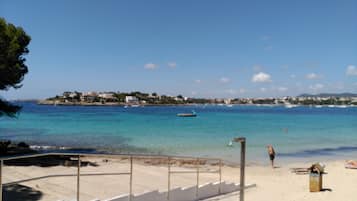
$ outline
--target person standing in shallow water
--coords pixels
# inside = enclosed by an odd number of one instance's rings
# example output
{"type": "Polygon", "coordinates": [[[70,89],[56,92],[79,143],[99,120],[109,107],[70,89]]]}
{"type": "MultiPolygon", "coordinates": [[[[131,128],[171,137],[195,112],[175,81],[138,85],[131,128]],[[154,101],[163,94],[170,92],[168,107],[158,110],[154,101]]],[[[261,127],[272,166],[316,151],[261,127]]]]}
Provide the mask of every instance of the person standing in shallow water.
{"type": "Polygon", "coordinates": [[[268,145],[267,148],[268,153],[271,163],[272,168],[274,168],[274,163],[275,155],[275,151],[272,145],[268,145]]]}

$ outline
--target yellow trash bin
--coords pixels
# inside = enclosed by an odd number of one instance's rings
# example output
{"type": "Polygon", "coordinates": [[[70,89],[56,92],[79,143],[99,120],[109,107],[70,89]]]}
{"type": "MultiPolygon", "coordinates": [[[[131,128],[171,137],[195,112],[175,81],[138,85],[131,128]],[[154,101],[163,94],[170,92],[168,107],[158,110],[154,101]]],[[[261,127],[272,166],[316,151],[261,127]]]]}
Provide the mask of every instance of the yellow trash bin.
{"type": "Polygon", "coordinates": [[[310,192],[318,192],[322,190],[322,174],[320,173],[310,173],[310,192]]]}

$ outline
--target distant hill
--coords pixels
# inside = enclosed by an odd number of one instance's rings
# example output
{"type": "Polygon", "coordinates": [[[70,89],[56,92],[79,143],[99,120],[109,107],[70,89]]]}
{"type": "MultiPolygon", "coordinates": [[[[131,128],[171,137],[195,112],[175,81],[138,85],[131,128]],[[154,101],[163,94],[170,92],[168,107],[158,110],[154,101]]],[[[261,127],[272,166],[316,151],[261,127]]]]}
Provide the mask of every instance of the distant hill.
{"type": "Polygon", "coordinates": [[[302,94],[297,97],[357,97],[357,94],[351,93],[321,93],[319,94],[302,94]]]}

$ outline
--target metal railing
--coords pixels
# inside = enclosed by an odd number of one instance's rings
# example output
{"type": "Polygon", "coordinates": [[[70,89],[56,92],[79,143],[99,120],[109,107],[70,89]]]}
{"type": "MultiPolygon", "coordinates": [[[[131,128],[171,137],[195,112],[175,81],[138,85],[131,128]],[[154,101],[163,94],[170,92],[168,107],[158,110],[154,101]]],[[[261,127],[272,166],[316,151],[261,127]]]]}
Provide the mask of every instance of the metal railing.
{"type": "Polygon", "coordinates": [[[172,158],[170,157],[168,157],[168,181],[167,196],[167,200],[170,200],[171,181],[171,175],[174,174],[196,174],[196,190],[195,194],[197,199],[199,197],[198,193],[199,189],[199,184],[200,186],[199,179],[200,173],[217,173],[219,176],[219,187],[218,192],[221,193],[222,174],[222,160],[220,159],[209,159],[212,160],[218,160],[219,162],[219,170],[213,171],[201,171],[200,168],[200,161],[203,159],[199,158],[196,158],[195,165],[195,171],[172,171],[171,168],[171,162],[170,162],[172,158]]]}
{"type": "Polygon", "coordinates": [[[217,174],[219,179],[219,193],[221,192],[222,174],[222,160],[217,158],[213,158],[177,156],[154,155],[126,154],[89,154],[67,153],[44,153],[42,154],[36,154],[4,157],[0,157],[0,201],[3,201],[3,187],[6,185],[11,185],[25,182],[35,180],[52,177],[77,176],[76,185],[76,200],[80,201],[80,180],[81,176],[87,176],[110,175],[129,175],[129,201],[131,201],[133,196],[133,178],[134,174],[133,167],[133,161],[136,159],[163,159],[167,160],[167,173],[168,177],[167,190],[167,200],[170,201],[171,179],[172,174],[196,174],[196,197],[198,197],[198,193],[200,182],[200,175],[203,174],[210,173],[217,174]],[[31,158],[44,157],[47,156],[64,156],[77,158],[77,174],[64,174],[50,175],[11,182],[3,184],[3,172],[4,162],[14,160],[31,158]],[[125,158],[129,159],[130,163],[130,167],[128,172],[110,173],[90,173],[85,174],[81,173],[81,157],[96,157],[125,158]],[[194,171],[173,171],[172,168],[173,162],[182,161],[186,160],[195,161],[193,164],[195,169],[194,171]],[[218,162],[218,170],[214,171],[201,170],[200,167],[202,161],[214,161],[218,162]]]}

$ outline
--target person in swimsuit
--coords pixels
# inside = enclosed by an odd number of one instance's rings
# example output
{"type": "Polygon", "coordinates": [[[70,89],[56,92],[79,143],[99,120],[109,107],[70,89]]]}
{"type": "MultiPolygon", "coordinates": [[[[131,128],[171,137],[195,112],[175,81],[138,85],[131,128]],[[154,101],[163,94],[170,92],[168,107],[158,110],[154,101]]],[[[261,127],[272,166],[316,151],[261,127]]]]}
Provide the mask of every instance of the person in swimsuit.
{"type": "Polygon", "coordinates": [[[272,168],[274,168],[274,163],[275,155],[275,151],[272,145],[268,145],[267,147],[268,153],[271,163],[272,168]]]}

